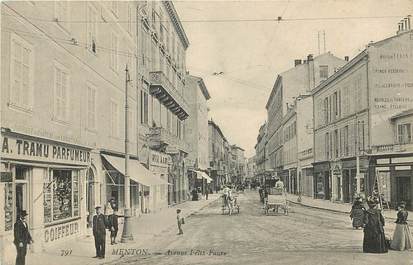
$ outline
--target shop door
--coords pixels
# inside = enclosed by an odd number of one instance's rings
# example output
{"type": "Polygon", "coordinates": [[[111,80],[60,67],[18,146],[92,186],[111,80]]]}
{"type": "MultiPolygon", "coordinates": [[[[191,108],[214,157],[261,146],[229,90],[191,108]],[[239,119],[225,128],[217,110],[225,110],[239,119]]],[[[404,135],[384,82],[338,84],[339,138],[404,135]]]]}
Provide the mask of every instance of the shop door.
{"type": "Polygon", "coordinates": [[[331,197],[330,192],[330,176],[329,171],[325,171],[324,181],[325,197],[326,200],[330,200],[331,197]]]}
{"type": "Polygon", "coordinates": [[[20,214],[22,210],[24,210],[28,211],[27,206],[27,183],[16,183],[16,212],[18,216],[20,214]]]}
{"type": "Polygon", "coordinates": [[[87,227],[91,227],[94,213],[94,205],[95,207],[94,198],[94,174],[92,169],[89,169],[88,172],[87,176],[86,189],[86,201],[87,205],[86,205],[88,213],[88,220],[87,227]]]}
{"type": "Polygon", "coordinates": [[[343,201],[347,203],[350,202],[350,196],[349,192],[350,182],[349,170],[343,170],[343,181],[342,185],[343,191],[343,201]]]}
{"type": "Polygon", "coordinates": [[[410,178],[408,177],[397,177],[397,202],[405,201],[407,205],[405,206],[409,207],[410,205],[410,197],[411,195],[409,190],[410,186],[410,178]]]}
{"type": "Polygon", "coordinates": [[[29,168],[22,166],[16,166],[15,173],[16,183],[15,190],[16,188],[15,197],[16,216],[17,218],[20,214],[22,210],[26,210],[29,215],[28,216],[26,220],[30,223],[28,219],[31,215],[28,202],[28,182],[29,168]]]}

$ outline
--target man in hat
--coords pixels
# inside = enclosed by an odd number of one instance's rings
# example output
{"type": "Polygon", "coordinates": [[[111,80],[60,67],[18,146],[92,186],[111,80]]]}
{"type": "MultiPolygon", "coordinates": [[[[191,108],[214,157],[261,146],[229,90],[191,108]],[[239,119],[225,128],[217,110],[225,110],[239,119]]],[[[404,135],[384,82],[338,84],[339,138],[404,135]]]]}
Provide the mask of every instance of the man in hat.
{"type": "Polygon", "coordinates": [[[93,258],[98,258],[103,259],[105,256],[105,246],[106,230],[106,226],[107,222],[105,217],[101,211],[101,206],[95,206],[96,214],[93,218],[93,233],[95,240],[96,256],[93,258]]]}
{"type": "Polygon", "coordinates": [[[31,237],[28,226],[25,220],[28,213],[24,210],[22,210],[17,221],[14,225],[14,243],[16,247],[17,250],[16,265],[24,265],[25,263],[25,259],[27,251],[27,244],[29,244],[33,243],[32,237],[31,237]]]}

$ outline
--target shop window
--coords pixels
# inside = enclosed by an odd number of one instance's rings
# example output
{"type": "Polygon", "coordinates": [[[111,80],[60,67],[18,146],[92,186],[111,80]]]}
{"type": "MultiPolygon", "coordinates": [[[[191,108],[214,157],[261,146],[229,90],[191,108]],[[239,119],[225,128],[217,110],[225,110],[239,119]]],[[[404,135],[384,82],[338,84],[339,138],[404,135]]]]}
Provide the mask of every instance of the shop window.
{"type": "Polygon", "coordinates": [[[53,170],[49,173],[51,177],[46,177],[44,184],[44,222],[49,223],[79,216],[80,209],[79,208],[79,176],[78,171],[64,170],[53,170]]]}
{"type": "Polygon", "coordinates": [[[5,231],[9,231],[13,229],[13,184],[11,183],[7,183],[4,185],[5,197],[4,211],[5,215],[4,217],[5,219],[5,231]]]}

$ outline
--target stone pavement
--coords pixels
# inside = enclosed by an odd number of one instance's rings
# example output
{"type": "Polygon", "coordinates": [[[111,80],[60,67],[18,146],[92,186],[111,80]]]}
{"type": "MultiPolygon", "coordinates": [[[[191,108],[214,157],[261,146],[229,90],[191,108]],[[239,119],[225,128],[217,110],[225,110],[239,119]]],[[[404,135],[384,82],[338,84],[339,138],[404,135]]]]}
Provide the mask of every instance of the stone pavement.
{"type": "MultiPolygon", "coordinates": [[[[310,197],[306,196],[301,196],[301,202],[298,202],[298,195],[292,194],[288,194],[288,199],[290,203],[298,204],[316,209],[328,210],[333,212],[344,213],[349,214],[352,206],[350,203],[332,202],[328,200],[318,199],[314,199],[310,197]]],[[[383,212],[384,218],[392,220],[396,220],[397,216],[397,211],[393,209],[385,209],[383,212]]],[[[413,212],[409,211],[409,216],[413,216],[413,212]]],[[[410,223],[411,227],[413,224],[411,221],[410,223]]]]}
{"type": "MultiPolygon", "coordinates": [[[[159,236],[168,231],[176,228],[176,209],[181,209],[184,218],[196,213],[218,199],[221,194],[210,194],[208,200],[192,201],[188,201],[152,214],[143,215],[132,220],[132,233],[134,237],[134,242],[130,243],[121,243],[114,245],[110,245],[110,240],[109,233],[107,233],[106,244],[106,259],[98,259],[92,258],[95,254],[94,239],[90,230],[90,234],[76,239],[60,243],[40,253],[28,253],[26,260],[26,264],[31,265],[35,265],[39,264],[46,265],[59,265],[80,264],[84,265],[95,264],[99,264],[110,261],[114,261],[120,258],[120,255],[114,255],[114,250],[127,249],[137,249],[153,238],[159,236]],[[67,257],[63,251],[67,250],[67,257]]],[[[120,225],[117,240],[120,241],[123,227],[120,225]]]]}

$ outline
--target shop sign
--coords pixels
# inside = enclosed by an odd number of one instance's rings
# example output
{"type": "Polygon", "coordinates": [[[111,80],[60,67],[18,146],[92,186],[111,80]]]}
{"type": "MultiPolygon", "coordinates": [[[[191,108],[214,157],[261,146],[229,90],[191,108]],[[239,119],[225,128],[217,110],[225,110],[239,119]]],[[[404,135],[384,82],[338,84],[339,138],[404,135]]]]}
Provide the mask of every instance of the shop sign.
{"type": "Polygon", "coordinates": [[[171,159],[169,155],[164,154],[157,152],[152,151],[150,155],[150,164],[153,165],[159,166],[166,167],[170,164],[171,164],[171,159]]]}
{"type": "Polygon", "coordinates": [[[44,239],[45,243],[56,241],[70,236],[79,234],[79,228],[80,224],[79,221],[75,221],[77,222],[74,222],[62,224],[55,226],[49,227],[44,230],[44,239]]]}
{"type": "Polygon", "coordinates": [[[1,154],[3,158],[18,159],[33,160],[45,162],[67,163],[74,164],[90,164],[90,152],[86,150],[69,146],[62,144],[51,144],[39,141],[3,136],[1,143],[1,154]]]}

